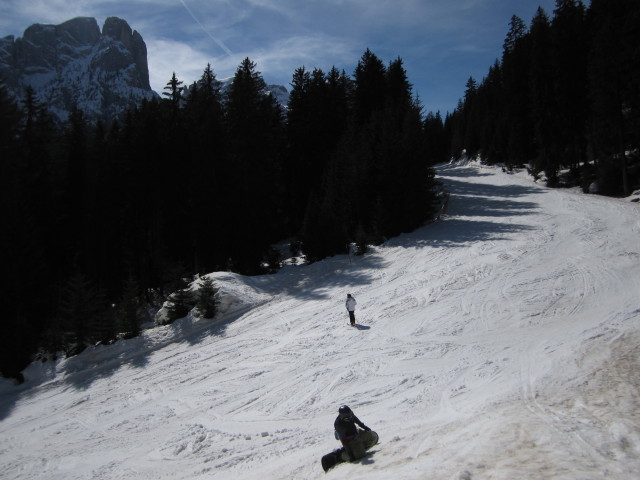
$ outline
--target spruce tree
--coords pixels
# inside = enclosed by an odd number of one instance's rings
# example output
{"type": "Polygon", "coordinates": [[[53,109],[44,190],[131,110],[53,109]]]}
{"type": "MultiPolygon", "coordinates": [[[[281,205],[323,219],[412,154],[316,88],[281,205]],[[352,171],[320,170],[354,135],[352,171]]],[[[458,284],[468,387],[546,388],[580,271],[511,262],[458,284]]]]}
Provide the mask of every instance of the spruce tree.
{"type": "Polygon", "coordinates": [[[503,86],[503,70],[500,62],[496,60],[482,84],[482,91],[486,98],[485,102],[487,106],[483,120],[483,124],[481,138],[483,157],[488,164],[506,163],[507,154],[506,149],[507,130],[508,128],[503,113],[506,110],[505,105],[509,100],[505,98],[503,86]]]}
{"type": "Polygon", "coordinates": [[[233,191],[221,200],[231,202],[220,207],[227,209],[233,229],[228,232],[228,250],[237,267],[244,273],[256,273],[260,271],[260,264],[271,243],[278,240],[286,218],[282,215],[283,159],[282,151],[284,143],[283,113],[273,96],[266,91],[266,85],[254,62],[246,58],[238,68],[229,89],[226,104],[226,118],[229,136],[230,176],[227,180],[233,191]]]}
{"type": "Polygon", "coordinates": [[[215,297],[217,290],[214,286],[213,280],[209,277],[205,277],[201,278],[197,294],[198,296],[197,308],[201,316],[208,319],[214,318],[217,310],[217,301],[215,297]]]}
{"type": "Polygon", "coordinates": [[[599,187],[601,193],[613,195],[628,195],[632,189],[629,177],[627,153],[638,148],[640,121],[640,112],[638,96],[640,76],[638,62],[638,43],[640,39],[636,22],[640,17],[640,7],[637,1],[625,0],[610,2],[600,0],[592,0],[589,12],[589,30],[592,36],[589,60],[589,91],[591,111],[590,131],[594,156],[597,162],[599,187]]]}
{"type": "Polygon", "coordinates": [[[59,306],[59,314],[66,344],[72,348],[68,351],[72,354],[79,353],[88,345],[103,339],[104,328],[105,298],[103,292],[96,288],[84,274],[75,273],[68,280],[62,291],[59,306]]]}
{"type": "Polygon", "coordinates": [[[446,161],[448,156],[448,152],[444,127],[444,123],[439,111],[435,113],[429,112],[426,116],[424,122],[425,150],[425,158],[428,164],[432,166],[446,161]]]}
{"type": "Polygon", "coordinates": [[[161,93],[171,104],[172,111],[176,112],[180,108],[183,101],[183,82],[179,80],[174,71],[172,76],[164,88],[165,91],[161,93]]]}
{"type": "Polygon", "coordinates": [[[177,320],[186,317],[193,307],[192,302],[192,296],[190,290],[186,287],[173,292],[168,298],[168,304],[167,313],[168,323],[172,323],[177,320]]]}
{"type": "Polygon", "coordinates": [[[117,312],[118,328],[119,332],[123,334],[125,338],[132,338],[138,336],[141,330],[142,319],[139,310],[140,306],[139,291],[139,287],[137,282],[134,278],[130,276],[125,283],[122,295],[117,306],[117,312]]]}
{"type": "Polygon", "coordinates": [[[556,0],[556,7],[551,27],[552,48],[550,53],[553,64],[552,73],[554,81],[556,104],[554,110],[558,140],[556,149],[564,164],[576,172],[579,164],[585,157],[586,118],[588,113],[587,84],[587,62],[589,47],[585,8],[580,0],[556,0]]]}
{"type": "Polygon", "coordinates": [[[510,23],[510,29],[505,39],[503,53],[503,76],[504,94],[508,100],[504,105],[503,115],[506,128],[506,161],[508,166],[526,164],[536,155],[531,134],[533,127],[531,117],[530,77],[530,37],[523,21],[518,16],[513,16],[510,23]]]}
{"type": "Polygon", "coordinates": [[[362,56],[356,67],[354,74],[354,80],[355,86],[353,94],[353,105],[355,122],[359,125],[363,125],[369,121],[373,112],[378,111],[384,106],[387,90],[387,80],[386,69],[383,63],[371,50],[367,49],[362,56]]]}
{"type": "Polygon", "coordinates": [[[464,96],[461,122],[463,143],[464,150],[469,158],[475,158],[480,151],[480,136],[481,122],[479,119],[480,113],[480,99],[478,95],[478,85],[476,81],[473,77],[469,77],[465,86],[465,91],[464,96]]]}
{"type": "Polygon", "coordinates": [[[537,154],[531,165],[531,172],[536,178],[544,171],[550,184],[555,186],[560,163],[560,130],[561,126],[558,121],[558,100],[556,94],[555,82],[556,74],[552,60],[552,42],[550,21],[543,9],[539,8],[531,24],[531,37],[532,41],[531,58],[531,86],[532,114],[537,154]]]}
{"type": "Polygon", "coordinates": [[[211,199],[226,194],[226,184],[228,177],[227,136],[224,124],[224,114],[220,85],[211,66],[207,65],[200,79],[191,86],[185,104],[186,131],[187,141],[183,148],[187,150],[192,158],[192,167],[188,173],[187,186],[190,198],[185,220],[189,222],[184,234],[189,236],[187,246],[192,256],[189,260],[193,271],[210,271],[220,268],[225,259],[222,242],[219,238],[219,226],[227,220],[219,213],[213,216],[214,206],[211,199]]]}

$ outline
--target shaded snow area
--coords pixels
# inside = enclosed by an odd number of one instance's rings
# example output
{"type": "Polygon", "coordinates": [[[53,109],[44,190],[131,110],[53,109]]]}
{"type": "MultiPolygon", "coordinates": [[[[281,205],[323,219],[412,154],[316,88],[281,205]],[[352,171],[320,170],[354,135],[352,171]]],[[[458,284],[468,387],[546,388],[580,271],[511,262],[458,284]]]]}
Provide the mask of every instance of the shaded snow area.
{"type": "Polygon", "coordinates": [[[56,480],[91,479],[146,480],[175,479],[510,479],[637,479],[640,466],[640,204],[546,188],[497,169],[470,164],[440,166],[437,173],[451,194],[447,214],[441,220],[387,242],[364,257],[337,256],[309,266],[288,266],[275,275],[248,278],[227,273],[212,273],[224,298],[222,315],[212,322],[189,317],[168,326],[147,330],[142,337],[88,350],[75,358],[33,365],[24,372],[28,382],[18,388],[5,381],[0,385],[0,458],[3,479],[56,480]],[[380,442],[368,458],[323,472],[320,457],[338,447],[332,427],[339,405],[349,404],[361,420],[379,433],[380,442]],[[347,292],[356,297],[359,328],[350,328],[344,303],[347,292]]]}

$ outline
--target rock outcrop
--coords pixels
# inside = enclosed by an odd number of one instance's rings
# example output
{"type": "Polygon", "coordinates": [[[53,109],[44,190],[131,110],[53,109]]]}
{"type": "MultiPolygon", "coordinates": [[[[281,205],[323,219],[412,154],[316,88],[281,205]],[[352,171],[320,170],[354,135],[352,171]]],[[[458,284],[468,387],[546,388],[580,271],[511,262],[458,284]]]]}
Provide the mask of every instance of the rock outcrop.
{"type": "Polygon", "coordinates": [[[0,39],[0,77],[10,92],[18,99],[23,98],[26,87],[32,87],[38,98],[59,120],[64,121],[75,106],[81,109],[90,120],[101,119],[107,121],[117,118],[144,99],[150,99],[158,94],[150,89],[146,46],[140,34],[132,30],[125,20],[113,17],[107,18],[101,32],[95,18],[79,17],[57,25],[35,24],[26,29],[22,38],[10,36],[0,39]]]}

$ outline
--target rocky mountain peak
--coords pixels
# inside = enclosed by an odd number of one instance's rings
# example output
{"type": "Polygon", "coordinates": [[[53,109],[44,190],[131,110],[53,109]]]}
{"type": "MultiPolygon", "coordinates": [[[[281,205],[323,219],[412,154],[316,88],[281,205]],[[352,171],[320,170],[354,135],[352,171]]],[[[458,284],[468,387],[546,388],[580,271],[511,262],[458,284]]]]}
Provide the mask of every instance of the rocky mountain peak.
{"type": "Polygon", "coordinates": [[[133,31],[126,21],[116,17],[110,17],[106,19],[102,32],[103,37],[108,37],[123,44],[131,54],[132,56],[144,87],[150,89],[149,80],[149,75],[147,59],[147,50],[146,45],[141,36],[137,31],[133,31]]]}
{"type": "Polygon", "coordinates": [[[65,120],[72,109],[77,106],[91,119],[112,120],[145,98],[149,99],[156,95],[150,88],[146,45],[138,32],[133,31],[126,21],[115,17],[108,17],[101,32],[95,18],[78,17],[58,25],[35,24],[26,29],[22,38],[10,36],[0,39],[0,76],[11,93],[18,99],[22,98],[26,87],[33,88],[38,98],[61,120],[65,120]]]}

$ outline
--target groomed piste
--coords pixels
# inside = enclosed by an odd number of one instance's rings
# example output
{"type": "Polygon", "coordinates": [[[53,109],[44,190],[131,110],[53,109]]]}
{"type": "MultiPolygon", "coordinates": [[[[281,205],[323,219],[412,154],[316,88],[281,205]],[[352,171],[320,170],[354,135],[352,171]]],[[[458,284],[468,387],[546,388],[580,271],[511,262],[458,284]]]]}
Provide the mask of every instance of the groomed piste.
{"type": "Polygon", "coordinates": [[[590,196],[574,190],[552,190],[533,183],[530,178],[471,163],[438,166],[437,172],[450,195],[447,214],[440,220],[386,242],[363,257],[336,256],[308,266],[288,266],[272,276],[244,277],[229,273],[210,273],[221,291],[221,314],[213,321],[186,318],[168,326],[146,330],[141,337],[105,347],[93,347],[76,357],[34,364],[25,371],[26,383],[17,387],[7,380],[0,382],[0,462],[5,480],[309,479],[537,479],[635,479],[640,467],[640,204],[618,199],[590,196]],[[333,435],[333,421],[341,404],[348,404],[381,438],[374,455],[359,462],[342,464],[325,474],[319,462],[322,455],[339,446],[333,435]],[[363,329],[349,328],[343,298],[351,292],[358,300],[357,319],[363,329]]]}

